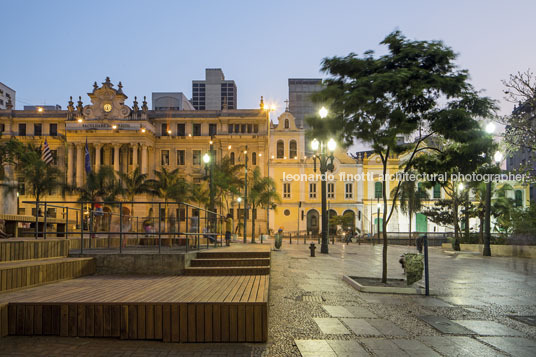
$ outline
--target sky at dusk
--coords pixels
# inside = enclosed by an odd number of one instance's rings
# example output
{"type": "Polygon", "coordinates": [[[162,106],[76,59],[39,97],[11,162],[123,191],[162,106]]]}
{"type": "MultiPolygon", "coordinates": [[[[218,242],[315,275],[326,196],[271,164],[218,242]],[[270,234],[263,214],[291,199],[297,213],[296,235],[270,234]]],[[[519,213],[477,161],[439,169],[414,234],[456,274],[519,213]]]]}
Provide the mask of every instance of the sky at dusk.
{"type": "Polygon", "coordinates": [[[536,2],[527,0],[423,1],[291,1],[155,1],[11,1],[2,3],[2,44],[0,48],[0,81],[17,90],[17,110],[28,104],[59,104],[65,109],[70,94],[75,98],[81,95],[86,105],[94,81],[101,82],[109,75],[113,83],[122,82],[130,105],[134,96],[150,98],[153,91],[181,91],[191,98],[191,80],[204,78],[204,68],[222,68],[227,79],[235,80],[238,88],[238,108],[257,108],[261,95],[278,106],[281,111],[288,96],[288,78],[312,78],[324,76],[319,70],[322,57],[355,53],[361,54],[368,49],[382,51],[378,44],[387,34],[399,28],[410,39],[427,40],[442,40],[459,54],[458,62],[460,67],[469,69],[474,86],[488,96],[501,101],[501,112],[506,115],[513,106],[503,100],[501,80],[517,70],[535,69],[536,51],[534,44],[536,2]]]}

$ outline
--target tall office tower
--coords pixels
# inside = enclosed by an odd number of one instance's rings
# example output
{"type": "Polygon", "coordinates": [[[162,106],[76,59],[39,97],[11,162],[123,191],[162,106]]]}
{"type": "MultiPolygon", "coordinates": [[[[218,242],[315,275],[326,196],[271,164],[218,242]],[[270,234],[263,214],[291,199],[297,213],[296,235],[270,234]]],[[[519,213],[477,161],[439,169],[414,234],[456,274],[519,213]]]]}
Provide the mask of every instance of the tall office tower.
{"type": "Polygon", "coordinates": [[[291,78],[288,80],[289,90],[289,110],[296,119],[296,125],[299,127],[305,127],[305,117],[313,114],[318,110],[317,105],[314,104],[310,98],[312,94],[321,90],[322,88],[322,80],[317,78],[307,79],[297,79],[291,78]]]}
{"type": "Polygon", "coordinates": [[[205,71],[205,80],[192,80],[192,103],[196,110],[211,110],[232,109],[237,109],[237,88],[235,82],[232,80],[225,80],[224,74],[220,68],[207,68],[205,71]]]}

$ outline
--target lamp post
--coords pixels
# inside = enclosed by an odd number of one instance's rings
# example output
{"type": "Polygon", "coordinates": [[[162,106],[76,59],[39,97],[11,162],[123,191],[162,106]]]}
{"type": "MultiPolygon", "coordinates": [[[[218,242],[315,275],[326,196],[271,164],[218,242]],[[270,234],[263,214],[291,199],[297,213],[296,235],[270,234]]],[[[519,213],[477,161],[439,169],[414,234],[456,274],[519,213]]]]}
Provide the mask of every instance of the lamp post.
{"type": "MultiPolygon", "coordinates": [[[[248,200],[247,196],[248,192],[248,159],[247,146],[246,144],[246,149],[244,150],[245,162],[245,171],[244,200],[244,222],[243,243],[247,243],[247,229],[248,207],[248,200]]],[[[251,242],[254,243],[254,241],[251,242]]]]}
{"type": "MultiPolygon", "coordinates": [[[[486,194],[485,217],[485,229],[484,241],[483,256],[491,256],[491,249],[490,245],[491,239],[491,195],[492,185],[490,179],[486,184],[486,194]]],[[[492,136],[495,131],[496,127],[493,122],[489,122],[486,126],[485,131],[492,136]]],[[[502,161],[502,154],[498,150],[494,156],[494,160],[496,163],[502,161]]]]}
{"type": "Polygon", "coordinates": [[[237,226],[239,229],[240,225],[240,210],[242,198],[240,197],[238,197],[237,200],[238,204],[237,219],[238,219],[237,226]]]}
{"type": "MultiPolygon", "coordinates": [[[[311,142],[311,147],[315,154],[313,157],[314,161],[314,171],[316,174],[316,162],[318,158],[321,177],[321,200],[322,222],[322,234],[321,253],[329,254],[328,229],[327,202],[326,191],[327,179],[326,174],[328,170],[332,172],[334,168],[333,163],[334,157],[333,152],[336,148],[336,142],[331,138],[327,143],[327,145],[322,141],[315,139],[311,142]]],[[[326,107],[322,107],[318,113],[323,120],[328,114],[326,107]]]]}
{"type": "Polygon", "coordinates": [[[204,154],[203,159],[205,166],[205,177],[208,177],[209,181],[209,223],[211,229],[215,229],[214,219],[215,217],[213,213],[215,209],[214,204],[214,198],[215,192],[214,194],[213,171],[214,163],[213,146],[213,142],[211,139],[210,144],[210,148],[209,152],[204,154]],[[208,175],[207,173],[208,170],[208,175]]]}
{"type": "Polygon", "coordinates": [[[379,238],[380,236],[380,210],[381,204],[379,203],[379,199],[378,197],[377,210],[377,230],[378,240],[381,238],[379,238]]]}

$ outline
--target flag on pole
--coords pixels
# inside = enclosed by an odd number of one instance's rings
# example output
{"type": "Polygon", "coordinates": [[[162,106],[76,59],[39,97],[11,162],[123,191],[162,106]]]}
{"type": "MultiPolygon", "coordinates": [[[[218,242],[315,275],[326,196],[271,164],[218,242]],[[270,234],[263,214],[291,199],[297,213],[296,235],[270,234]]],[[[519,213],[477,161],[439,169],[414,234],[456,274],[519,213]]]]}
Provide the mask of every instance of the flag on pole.
{"type": "Polygon", "coordinates": [[[46,138],[43,147],[42,145],[41,152],[42,152],[41,159],[47,164],[49,164],[53,162],[53,158],[52,153],[50,149],[46,140],[46,138]]]}
{"type": "Polygon", "coordinates": [[[90,154],[88,146],[87,138],[86,136],[85,154],[85,168],[86,174],[89,174],[91,171],[90,154]]]}

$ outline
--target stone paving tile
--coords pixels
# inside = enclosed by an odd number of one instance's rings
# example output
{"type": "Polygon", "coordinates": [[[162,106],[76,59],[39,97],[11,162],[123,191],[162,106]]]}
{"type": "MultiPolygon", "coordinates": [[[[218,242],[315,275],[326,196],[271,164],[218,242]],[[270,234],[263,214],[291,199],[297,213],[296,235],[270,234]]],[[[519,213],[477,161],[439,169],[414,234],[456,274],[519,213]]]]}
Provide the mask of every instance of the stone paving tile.
{"type": "Polygon", "coordinates": [[[420,336],[419,340],[440,353],[446,356],[460,356],[483,357],[504,356],[504,354],[496,351],[493,349],[470,337],[462,336],[420,336]]]}
{"type": "Polygon", "coordinates": [[[316,356],[320,357],[327,356],[325,357],[337,356],[335,352],[331,347],[326,340],[294,340],[300,352],[303,357],[311,357],[316,356]]]}
{"type": "Polygon", "coordinates": [[[510,354],[513,356],[522,357],[531,357],[536,356],[536,341],[525,338],[519,337],[478,337],[478,339],[483,341],[491,345],[500,350],[510,354]]]}
{"type": "Polygon", "coordinates": [[[348,334],[350,333],[346,327],[336,318],[314,318],[314,320],[317,324],[322,332],[325,334],[348,334]]]}
{"type": "Polygon", "coordinates": [[[409,334],[406,331],[402,329],[392,322],[388,320],[380,319],[369,319],[368,322],[375,328],[383,334],[387,336],[405,336],[409,334]]]}
{"type": "Polygon", "coordinates": [[[338,357],[354,357],[369,356],[370,354],[366,351],[363,348],[357,341],[328,340],[326,340],[338,357]]]}
{"type": "Polygon", "coordinates": [[[359,318],[376,318],[377,316],[369,310],[363,307],[359,306],[344,306],[346,310],[350,312],[354,317],[359,318]]]}
{"type": "Polygon", "coordinates": [[[355,317],[352,313],[348,311],[345,307],[341,306],[331,306],[323,305],[322,307],[333,317],[355,317]]]}
{"type": "Polygon", "coordinates": [[[422,357],[427,356],[440,356],[440,355],[424,344],[417,340],[397,339],[388,340],[375,338],[365,338],[360,340],[377,356],[384,356],[388,357],[395,356],[417,356],[422,357]]]}
{"type": "Polygon", "coordinates": [[[357,335],[360,336],[364,336],[368,335],[373,336],[379,336],[383,334],[368,322],[370,320],[351,318],[345,318],[341,320],[357,335]]]}
{"type": "Polygon", "coordinates": [[[453,321],[473,331],[479,335],[484,336],[520,336],[524,334],[513,329],[494,321],[476,320],[455,320],[453,321]]]}

